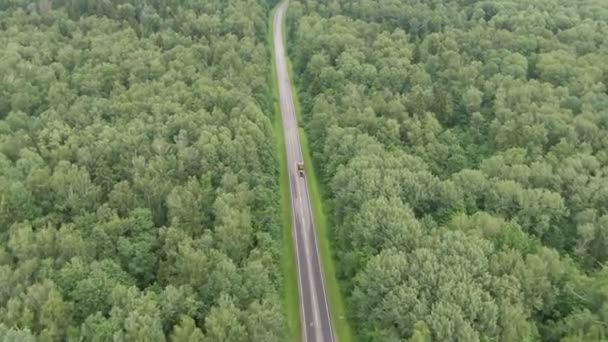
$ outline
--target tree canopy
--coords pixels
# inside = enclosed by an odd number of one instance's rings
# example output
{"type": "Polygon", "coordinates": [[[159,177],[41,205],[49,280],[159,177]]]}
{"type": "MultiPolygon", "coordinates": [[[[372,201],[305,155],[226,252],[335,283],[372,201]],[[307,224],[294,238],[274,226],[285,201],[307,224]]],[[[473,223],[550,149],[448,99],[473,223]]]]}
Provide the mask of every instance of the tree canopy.
{"type": "Polygon", "coordinates": [[[350,319],[360,341],[601,341],[608,339],[608,320],[606,298],[608,153],[608,4],[603,0],[576,2],[562,0],[416,1],[334,1],[300,0],[290,4],[288,43],[303,106],[303,115],[314,158],[332,209],[330,238],[333,243],[350,319]]]}
{"type": "Polygon", "coordinates": [[[280,219],[277,162],[272,124],[274,109],[268,83],[270,72],[270,48],[266,45],[268,12],[273,3],[253,0],[224,1],[18,0],[0,2],[0,133],[0,341],[285,341],[287,330],[280,299],[283,284],[279,262],[282,237],[280,219]]]}

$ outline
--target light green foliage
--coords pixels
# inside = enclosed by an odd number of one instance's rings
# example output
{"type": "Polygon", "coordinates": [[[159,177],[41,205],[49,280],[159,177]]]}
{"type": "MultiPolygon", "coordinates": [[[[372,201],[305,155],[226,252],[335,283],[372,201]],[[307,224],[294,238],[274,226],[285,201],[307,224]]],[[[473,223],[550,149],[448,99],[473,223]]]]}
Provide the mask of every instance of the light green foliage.
{"type": "Polygon", "coordinates": [[[187,316],[183,316],[181,320],[179,325],[176,325],[171,337],[171,342],[196,342],[204,340],[204,336],[202,332],[196,325],[195,321],[191,318],[187,316]]]}
{"type": "Polygon", "coordinates": [[[34,336],[27,330],[18,330],[10,328],[7,328],[4,324],[0,324],[0,340],[7,342],[35,342],[36,340],[34,336]]]}
{"type": "Polygon", "coordinates": [[[243,313],[237,308],[236,308],[231,299],[227,297],[222,297],[219,301],[218,307],[213,307],[206,320],[205,327],[207,334],[208,341],[230,341],[241,342],[246,340],[246,329],[239,321],[239,317],[243,313]]]}
{"type": "Polygon", "coordinates": [[[330,224],[338,271],[348,298],[348,312],[360,341],[599,341],[606,339],[607,329],[604,304],[596,291],[605,284],[608,169],[608,93],[608,25],[608,6],[602,1],[573,2],[564,0],[416,1],[336,1],[300,0],[291,4],[288,42],[303,105],[304,125],[333,210],[330,224]]]}
{"type": "Polygon", "coordinates": [[[279,214],[278,173],[272,121],[274,114],[267,80],[271,69],[268,37],[267,16],[275,1],[255,0],[222,1],[14,0],[0,2],[0,142],[0,341],[284,341],[288,331],[279,300],[283,284],[279,264],[282,239],[279,214]]]}

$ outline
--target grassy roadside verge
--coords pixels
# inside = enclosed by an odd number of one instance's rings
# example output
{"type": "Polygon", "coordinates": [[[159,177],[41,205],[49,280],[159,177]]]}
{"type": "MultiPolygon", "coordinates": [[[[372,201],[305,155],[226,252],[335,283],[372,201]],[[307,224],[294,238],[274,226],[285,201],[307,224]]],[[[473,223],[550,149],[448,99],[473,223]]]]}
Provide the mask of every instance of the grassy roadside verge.
{"type": "Polygon", "coordinates": [[[287,163],[282,118],[279,105],[277,78],[275,64],[273,37],[273,19],[277,6],[270,13],[268,21],[268,35],[267,39],[270,47],[271,59],[271,96],[274,106],[275,115],[274,126],[276,141],[276,150],[279,156],[279,171],[280,179],[279,184],[281,195],[281,217],[283,226],[282,257],[281,262],[284,280],[283,304],[289,331],[289,341],[298,342],[300,338],[300,315],[298,285],[293,241],[292,236],[292,227],[291,204],[289,190],[289,181],[287,171],[287,163]]]}
{"type": "MultiPolygon", "coordinates": [[[[323,196],[321,184],[317,180],[315,170],[306,135],[304,129],[300,127],[299,130],[301,147],[304,159],[305,169],[310,193],[317,236],[324,276],[325,284],[329,302],[332,319],[337,337],[340,342],[349,342],[353,341],[351,330],[346,317],[344,302],[336,275],[333,258],[330,247],[326,212],[324,211],[323,196]]],[[[288,56],[287,59],[288,69],[291,81],[291,86],[296,114],[298,119],[298,123],[302,124],[302,113],[297,88],[295,84],[296,75],[293,71],[293,67],[288,56]]],[[[283,21],[283,34],[284,46],[287,47],[285,33],[286,35],[286,25],[283,21]]]]}

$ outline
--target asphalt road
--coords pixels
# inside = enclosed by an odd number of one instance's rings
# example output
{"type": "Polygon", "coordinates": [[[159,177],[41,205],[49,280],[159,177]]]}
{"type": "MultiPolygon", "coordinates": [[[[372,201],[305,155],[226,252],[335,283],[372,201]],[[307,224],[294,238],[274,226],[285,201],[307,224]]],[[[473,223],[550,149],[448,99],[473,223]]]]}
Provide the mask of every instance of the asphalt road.
{"type": "Polygon", "coordinates": [[[312,213],[308,186],[305,175],[300,177],[297,168],[297,163],[303,161],[302,152],[299,137],[297,121],[286,60],[282,29],[282,23],[289,1],[284,1],[277,10],[273,22],[273,34],[280,103],[282,115],[289,176],[293,224],[293,236],[295,244],[298,275],[298,280],[300,303],[300,312],[302,331],[302,341],[307,342],[335,342],[325,287],[317,240],[312,213]]]}

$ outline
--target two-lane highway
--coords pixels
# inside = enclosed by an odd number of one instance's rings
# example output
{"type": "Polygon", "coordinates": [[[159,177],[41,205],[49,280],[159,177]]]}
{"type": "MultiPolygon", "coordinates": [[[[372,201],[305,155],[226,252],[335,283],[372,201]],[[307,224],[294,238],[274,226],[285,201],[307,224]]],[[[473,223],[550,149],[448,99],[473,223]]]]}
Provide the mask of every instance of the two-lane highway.
{"type": "Polygon", "coordinates": [[[325,288],[322,266],[320,260],[318,246],[309,195],[308,185],[305,176],[299,174],[297,164],[303,161],[303,157],[299,137],[298,127],[288,71],[283,40],[282,24],[289,1],[284,1],[278,8],[274,17],[273,25],[276,68],[277,72],[280,104],[281,109],[287,157],[293,224],[293,236],[295,244],[300,302],[300,313],[302,329],[302,338],[304,342],[335,342],[325,288]]]}

